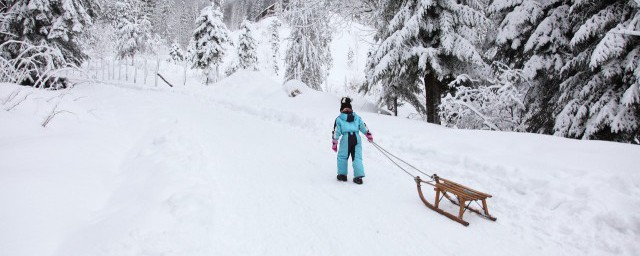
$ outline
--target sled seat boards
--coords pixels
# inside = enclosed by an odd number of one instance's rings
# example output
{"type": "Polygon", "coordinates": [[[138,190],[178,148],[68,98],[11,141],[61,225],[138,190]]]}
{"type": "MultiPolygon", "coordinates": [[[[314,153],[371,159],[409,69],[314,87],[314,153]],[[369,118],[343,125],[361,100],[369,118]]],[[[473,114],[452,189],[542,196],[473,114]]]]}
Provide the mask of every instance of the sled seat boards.
{"type": "Polygon", "coordinates": [[[477,191],[454,182],[448,180],[443,178],[439,178],[439,182],[437,182],[435,186],[437,190],[449,192],[466,199],[467,200],[483,200],[492,197],[491,195],[477,191]]]}

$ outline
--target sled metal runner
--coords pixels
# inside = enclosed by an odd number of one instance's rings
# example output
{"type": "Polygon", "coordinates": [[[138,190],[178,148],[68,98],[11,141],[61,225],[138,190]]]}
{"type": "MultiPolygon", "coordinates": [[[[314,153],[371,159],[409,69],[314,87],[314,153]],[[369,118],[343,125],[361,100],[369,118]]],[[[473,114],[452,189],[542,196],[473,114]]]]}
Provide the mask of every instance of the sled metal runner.
{"type": "Polygon", "coordinates": [[[469,226],[468,222],[463,220],[464,213],[468,210],[477,214],[489,220],[496,221],[497,219],[489,214],[486,199],[492,197],[491,195],[475,190],[446,179],[441,178],[434,174],[431,181],[422,180],[419,176],[415,176],[415,180],[420,198],[427,207],[465,226],[469,226]],[[459,206],[459,212],[457,216],[439,208],[440,203],[444,197],[452,203],[459,206]],[[422,184],[427,184],[434,187],[435,193],[435,201],[432,205],[425,197],[422,190],[422,184]],[[471,207],[471,203],[481,201],[482,211],[471,207]],[[451,196],[455,196],[455,199],[451,196]]]}

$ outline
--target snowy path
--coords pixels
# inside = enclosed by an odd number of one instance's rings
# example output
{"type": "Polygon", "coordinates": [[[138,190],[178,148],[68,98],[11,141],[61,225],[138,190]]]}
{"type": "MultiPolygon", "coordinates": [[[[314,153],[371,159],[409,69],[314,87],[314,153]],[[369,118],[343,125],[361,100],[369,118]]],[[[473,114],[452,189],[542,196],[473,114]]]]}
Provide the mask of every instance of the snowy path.
{"type": "Polygon", "coordinates": [[[0,137],[3,159],[0,163],[1,177],[16,185],[0,188],[0,202],[12,211],[0,213],[0,229],[16,232],[0,232],[0,250],[12,255],[444,255],[595,255],[610,254],[633,255],[640,233],[640,219],[629,210],[640,209],[640,179],[631,156],[640,155],[638,147],[612,143],[574,141],[545,136],[450,130],[418,122],[362,113],[378,142],[418,166],[438,170],[439,174],[494,194],[488,205],[499,221],[491,222],[470,214],[465,216],[472,226],[464,227],[429,210],[419,201],[413,180],[394,167],[371,146],[365,145],[365,167],[368,175],[363,186],[335,181],[335,156],[328,141],[335,106],[317,108],[317,104],[328,104],[322,96],[306,98],[306,103],[281,102],[278,97],[272,106],[264,102],[274,91],[233,90],[235,99],[221,91],[208,89],[191,91],[135,89],[122,86],[99,85],[79,87],[76,93],[89,97],[80,107],[93,110],[94,121],[79,124],[72,118],[58,120],[60,124],[43,132],[34,128],[23,133],[4,127],[0,137]],[[44,164],[30,161],[20,156],[25,154],[44,155],[44,164]],[[604,195],[601,186],[610,193],[604,195]]]}

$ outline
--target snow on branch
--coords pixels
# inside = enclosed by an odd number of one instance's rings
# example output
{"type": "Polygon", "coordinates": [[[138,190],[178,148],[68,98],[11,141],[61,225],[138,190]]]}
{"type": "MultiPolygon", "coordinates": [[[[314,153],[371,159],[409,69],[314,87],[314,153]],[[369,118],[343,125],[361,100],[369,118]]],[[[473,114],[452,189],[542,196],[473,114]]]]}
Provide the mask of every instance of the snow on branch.
{"type": "Polygon", "coordinates": [[[616,29],[618,30],[613,30],[609,32],[612,33],[627,35],[636,36],[640,36],[640,31],[631,30],[627,29],[616,29]]]}
{"type": "Polygon", "coordinates": [[[528,90],[531,86],[521,70],[514,70],[501,63],[493,63],[496,74],[495,79],[484,81],[473,80],[465,75],[458,76],[449,86],[457,89],[453,95],[449,94],[443,99],[440,108],[441,120],[445,126],[469,129],[485,129],[507,131],[524,131],[523,122],[525,111],[524,99],[528,90]],[[483,85],[473,86],[479,83],[483,85]]]}

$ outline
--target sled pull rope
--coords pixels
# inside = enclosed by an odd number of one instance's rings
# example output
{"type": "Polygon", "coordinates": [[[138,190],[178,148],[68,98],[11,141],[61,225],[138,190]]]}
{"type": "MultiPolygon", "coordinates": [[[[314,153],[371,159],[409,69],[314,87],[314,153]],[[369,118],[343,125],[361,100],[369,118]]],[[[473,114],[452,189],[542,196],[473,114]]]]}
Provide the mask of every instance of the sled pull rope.
{"type": "Polygon", "coordinates": [[[392,159],[392,157],[412,168],[420,173],[425,175],[433,180],[435,175],[431,175],[424,172],[420,170],[414,166],[410,164],[396,156],[392,154],[388,151],[379,145],[375,142],[371,142],[377,149],[395,165],[415,180],[417,177],[412,174],[392,159]]]}

